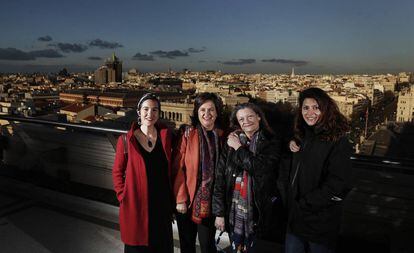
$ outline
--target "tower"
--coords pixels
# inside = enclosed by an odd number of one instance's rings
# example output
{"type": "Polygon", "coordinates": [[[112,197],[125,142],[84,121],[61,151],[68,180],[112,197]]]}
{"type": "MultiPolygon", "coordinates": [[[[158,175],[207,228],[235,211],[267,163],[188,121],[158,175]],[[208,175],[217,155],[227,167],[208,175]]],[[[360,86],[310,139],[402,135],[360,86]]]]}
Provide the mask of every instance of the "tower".
{"type": "Polygon", "coordinates": [[[115,55],[115,53],[113,53],[112,57],[107,59],[105,63],[105,64],[108,68],[109,72],[113,72],[113,74],[112,75],[108,75],[108,82],[122,82],[122,63],[115,55]]]}
{"type": "Polygon", "coordinates": [[[95,72],[95,83],[97,84],[101,84],[113,82],[122,82],[122,62],[115,56],[114,52],[111,58],[106,59],[104,65],[98,68],[95,72]]]}

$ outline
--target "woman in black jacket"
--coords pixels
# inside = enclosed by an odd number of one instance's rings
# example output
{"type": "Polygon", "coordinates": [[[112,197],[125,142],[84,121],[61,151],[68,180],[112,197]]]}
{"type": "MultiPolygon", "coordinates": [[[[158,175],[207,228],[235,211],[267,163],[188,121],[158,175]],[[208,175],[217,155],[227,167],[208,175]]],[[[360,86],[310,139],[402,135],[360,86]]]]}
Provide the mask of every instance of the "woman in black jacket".
{"type": "Polygon", "coordinates": [[[279,195],[276,186],[280,148],[280,142],[273,134],[269,127],[262,111],[255,104],[246,103],[237,106],[231,116],[231,124],[238,129],[230,134],[220,157],[216,172],[212,206],[216,220],[215,225],[219,230],[228,232],[232,244],[233,252],[253,252],[256,239],[270,239],[272,235],[271,231],[275,229],[275,219],[273,211],[279,203],[279,195]]]}
{"type": "Polygon", "coordinates": [[[295,122],[295,142],[290,142],[290,148],[294,152],[290,164],[289,176],[285,181],[287,188],[289,214],[285,248],[285,253],[320,252],[334,252],[340,224],[342,212],[343,201],[350,189],[351,165],[350,159],[351,147],[346,135],[349,128],[346,118],[342,115],[334,101],[322,90],[318,88],[308,88],[299,94],[299,106],[295,122]]]}

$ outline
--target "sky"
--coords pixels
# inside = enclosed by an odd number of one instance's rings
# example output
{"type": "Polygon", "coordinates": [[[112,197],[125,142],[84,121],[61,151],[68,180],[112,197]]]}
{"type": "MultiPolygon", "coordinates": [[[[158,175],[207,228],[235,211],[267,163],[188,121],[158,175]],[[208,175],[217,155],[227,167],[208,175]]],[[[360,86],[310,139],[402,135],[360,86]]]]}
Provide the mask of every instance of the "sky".
{"type": "Polygon", "coordinates": [[[228,73],[290,73],[293,67],[298,74],[365,74],[397,73],[401,71],[414,71],[414,1],[410,0],[292,0],[288,1],[248,0],[163,0],[99,1],[77,0],[66,1],[30,0],[15,0],[3,2],[0,11],[0,72],[53,72],[65,67],[71,72],[96,70],[113,52],[123,63],[123,71],[133,68],[143,72],[166,71],[170,69],[181,72],[184,68],[194,71],[218,70],[228,73]]]}

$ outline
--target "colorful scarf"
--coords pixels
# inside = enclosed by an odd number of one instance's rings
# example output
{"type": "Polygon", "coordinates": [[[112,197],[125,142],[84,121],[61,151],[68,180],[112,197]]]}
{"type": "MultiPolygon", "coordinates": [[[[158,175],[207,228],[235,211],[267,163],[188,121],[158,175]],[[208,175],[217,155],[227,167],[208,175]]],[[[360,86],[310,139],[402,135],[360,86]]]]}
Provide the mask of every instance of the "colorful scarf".
{"type": "MultiPolygon", "coordinates": [[[[245,169],[237,175],[233,193],[232,202],[229,217],[229,222],[233,230],[230,234],[232,241],[232,247],[235,252],[248,252],[249,248],[251,248],[253,241],[253,225],[254,227],[253,207],[254,203],[253,198],[252,181],[251,177],[245,169]]],[[[249,145],[249,150],[254,153],[256,152],[256,145],[258,133],[254,134],[249,145]]]]}
{"type": "Polygon", "coordinates": [[[201,183],[196,192],[193,203],[192,214],[192,221],[198,224],[201,224],[203,218],[209,217],[211,213],[211,205],[212,189],[214,178],[215,162],[218,158],[218,144],[219,146],[218,136],[215,130],[211,131],[212,134],[208,134],[206,130],[203,127],[199,126],[198,129],[200,144],[200,167],[199,172],[201,172],[201,179],[197,179],[201,183]]]}

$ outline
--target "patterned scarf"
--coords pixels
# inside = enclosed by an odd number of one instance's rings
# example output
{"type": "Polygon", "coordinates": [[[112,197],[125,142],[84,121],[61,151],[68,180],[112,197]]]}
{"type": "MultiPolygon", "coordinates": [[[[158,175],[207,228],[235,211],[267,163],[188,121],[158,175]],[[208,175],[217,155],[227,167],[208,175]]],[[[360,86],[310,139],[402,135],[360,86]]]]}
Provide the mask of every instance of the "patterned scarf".
{"type": "MultiPolygon", "coordinates": [[[[232,247],[235,252],[248,252],[249,248],[251,248],[253,240],[253,228],[254,224],[253,209],[254,200],[253,202],[252,180],[248,172],[244,170],[236,177],[229,217],[229,222],[234,231],[231,231],[232,247]]],[[[256,147],[258,132],[255,132],[249,145],[249,150],[254,153],[256,152],[256,147]]]]}
{"type": "Polygon", "coordinates": [[[211,203],[213,180],[214,178],[215,162],[218,158],[218,144],[219,146],[218,136],[215,130],[211,131],[212,134],[209,135],[203,127],[199,126],[198,129],[200,144],[200,166],[199,173],[201,170],[201,179],[196,179],[202,181],[196,192],[193,204],[192,213],[192,219],[196,224],[201,224],[203,218],[209,217],[211,213],[211,203]]]}

